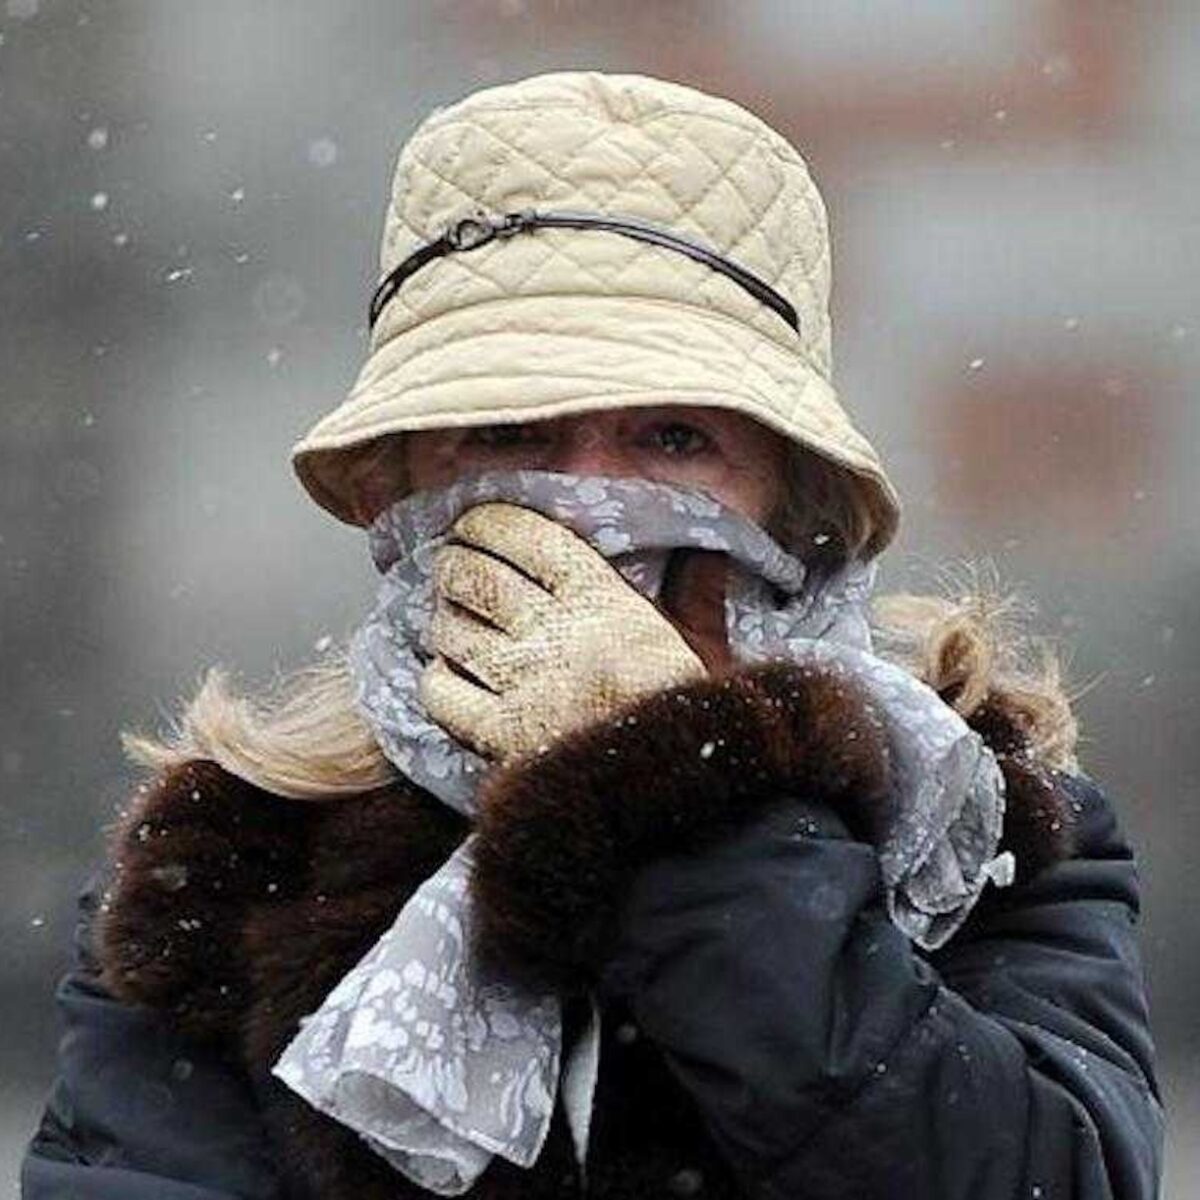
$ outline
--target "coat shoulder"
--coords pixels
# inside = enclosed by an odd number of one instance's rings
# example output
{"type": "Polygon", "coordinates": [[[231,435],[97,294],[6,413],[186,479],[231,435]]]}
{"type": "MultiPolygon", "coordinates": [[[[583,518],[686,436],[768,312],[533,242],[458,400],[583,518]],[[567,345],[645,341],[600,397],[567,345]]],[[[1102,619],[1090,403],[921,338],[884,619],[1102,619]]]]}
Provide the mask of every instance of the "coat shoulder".
{"type": "Polygon", "coordinates": [[[169,766],[138,786],[109,832],[104,887],[91,928],[91,946],[103,986],[118,1000],[170,1010],[189,1032],[203,1035],[218,1032],[244,992],[236,954],[236,927],[241,912],[257,898],[285,894],[297,886],[304,872],[310,817],[304,804],[270,795],[207,759],[192,759],[169,766]]]}
{"type": "Polygon", "coordinates": [[[190,759],[164,769],[138,787],[109,832],[105,882],[89,937],[102,984],[120,1000],[169,1009],[181,1026],[196,1034],[223,1033],[245,1006],[248,992],[246,929],[253,915],[261,926],[264,914],[283,913],[313,894],[342,895],[406,884],[452,850],[455,813],[402,781],[373,790],[325,800],[296,800],[262,789],[209,759],[190,759]]]}

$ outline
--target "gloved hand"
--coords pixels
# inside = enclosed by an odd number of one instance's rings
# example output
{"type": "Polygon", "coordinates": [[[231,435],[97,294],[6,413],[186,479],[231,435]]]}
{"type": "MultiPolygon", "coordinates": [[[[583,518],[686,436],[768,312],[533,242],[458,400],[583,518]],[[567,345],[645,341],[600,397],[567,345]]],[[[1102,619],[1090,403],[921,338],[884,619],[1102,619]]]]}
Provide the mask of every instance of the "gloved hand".
{"type": "Polygon", "coordinates": [[[437,655],[421,675],[419,695],[429,715],[460,741],[486,757],[502,761],[538,750],[560,734],[602,718],[646,693],[707,677],[705,666],[667,617],[578,534],[532,509],[503,502],[487,502],[463,512],[451,528],[454,541],[440,548],[434,562],[435,608],[430,633],[437,655]],[[452,671],[450,662],[472,674],[478,684],[452,671]]]}

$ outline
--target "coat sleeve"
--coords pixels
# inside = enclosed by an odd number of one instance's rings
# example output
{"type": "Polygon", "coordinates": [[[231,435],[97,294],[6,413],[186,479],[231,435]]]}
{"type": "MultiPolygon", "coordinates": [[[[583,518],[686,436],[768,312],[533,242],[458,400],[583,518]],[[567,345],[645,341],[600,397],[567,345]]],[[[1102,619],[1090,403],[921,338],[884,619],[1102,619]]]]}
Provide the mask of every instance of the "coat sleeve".
{"type": "Polygon", "coordinates": [[[73,963],[57,989],[56,1000],[62,1030],[55,1079],[38,1127],[26,1151],[21,1170],[21,1195],[28,1200],[276,1200],[279,1194],[268,1142],[244,1073],[212,1044],[184,1036],[159,1011],[118,1001],[102,984],[91,948],[91,926],[105,888],[100,875],[81,893],[73,963]]]}
{"type": "MultiPolygon", "coordinates": [[[[936,955],[922,955],[887,918],[866,800],[885,803],[887,780],[867,703],[852,704],[853,688],[782,668],[689,691],[687,722],[669,719],[660,696],[635,709],[636,729],[592,729],[552,752],[549,763],[529,763],[497,775],[474,886],[485,909],[478,933],[482,949],[563,986],[585,983],[623,999],[702,1111],[709,1131],[750,1195],[762,1198],[984,1200],[1017,1197],[1147,1200],[1156,1195],[1162,1156],[1162,1123],[1135,931],[1138,905],[1133,859],[1099,790],[1087,780],[1045,776],[1028,795],[1013,787],[1009,802],[1075,819],[1072,852],[981,902],[968,925],[936,955]],[[777,750],[806,732],[808,743],[789,764],[777,750]],[[690,832],[667,850],[668,828],[690,832]],[[647,810],[658,836],[641,837],[647,810]],[[796,726],[780,728],[780,711],[794,715],[796,726]],[[630,830],[629,809],[643,814],[630,830]]],[[[1029,785],[1029,771],[1006,770],[1006,781],[1029,785]]]]}

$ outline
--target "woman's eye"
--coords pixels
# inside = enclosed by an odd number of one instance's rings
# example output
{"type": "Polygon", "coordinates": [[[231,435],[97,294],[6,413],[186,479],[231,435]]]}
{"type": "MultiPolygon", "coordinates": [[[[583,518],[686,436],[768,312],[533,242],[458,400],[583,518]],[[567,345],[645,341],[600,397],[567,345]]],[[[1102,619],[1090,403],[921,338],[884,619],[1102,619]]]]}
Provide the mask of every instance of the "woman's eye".
{"type": "Polygon", "coordinates": [[[704,452],[710,448],[712,443],[710,437],[700,429],[682,422],[675,422],[658,427],[654,432],[655,439],[665,452],[674,456],[688,456],[704,452]]]}
{"type": "Polygon", "coordinates": [[[541,436],[531,424],[507,423],[481,426],[471,429],[464,440],[468,444],[482,445],[491,448],[502,448],[518,446],[539,440],[541,436]]]}

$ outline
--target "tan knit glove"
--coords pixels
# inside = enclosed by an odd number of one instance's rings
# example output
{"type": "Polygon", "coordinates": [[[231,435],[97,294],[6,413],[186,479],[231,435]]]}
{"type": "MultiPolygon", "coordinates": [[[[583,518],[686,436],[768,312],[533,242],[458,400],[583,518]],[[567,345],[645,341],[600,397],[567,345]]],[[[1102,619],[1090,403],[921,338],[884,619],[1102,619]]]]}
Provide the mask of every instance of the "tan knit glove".
{"type": "Polygon", "coordinates": [[[604,717],[646,693],[706,677],[706,667],[668,618],[578,534],[532,509],[502,502],[487,502],[463,512],[452,527],[453,541],[438,550],[434,565],[436,605],[430,633],[437,655],[421,675],[419,694],[429,716],[459,740],[484,756],[502,761],[546,747],[556,736],[604,717]],[[448,663],[467,670],[479,683],[461,677],[448,663]]]}

